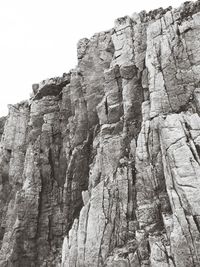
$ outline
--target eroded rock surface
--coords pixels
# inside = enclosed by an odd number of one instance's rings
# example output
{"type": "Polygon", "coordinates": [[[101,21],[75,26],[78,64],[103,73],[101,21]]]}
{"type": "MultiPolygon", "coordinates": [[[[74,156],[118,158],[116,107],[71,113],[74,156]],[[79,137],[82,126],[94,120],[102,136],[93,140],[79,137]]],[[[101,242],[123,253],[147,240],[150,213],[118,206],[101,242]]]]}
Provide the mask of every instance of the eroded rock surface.
{"type": "Polygon", "coordinates": [[[78,44],[78,67],[59,78],[49,79],[33,86],[33,95],[29,101],[10,106],[8,117],[0,119],[0,266],[5,267],[102,267],[151,267],[200,267],[200,2],[187,2],[177,9],[158,9],[148,13],[144,12],[117,19],[112,30],[96,34],[90,39],[81,39],[78,44]]]}

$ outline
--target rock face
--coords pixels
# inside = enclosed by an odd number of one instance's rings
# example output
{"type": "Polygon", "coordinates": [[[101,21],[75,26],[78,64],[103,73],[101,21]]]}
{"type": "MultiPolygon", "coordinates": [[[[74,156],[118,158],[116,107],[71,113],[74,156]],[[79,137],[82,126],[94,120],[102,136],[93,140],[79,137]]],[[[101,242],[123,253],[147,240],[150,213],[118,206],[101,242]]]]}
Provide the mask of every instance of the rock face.
{"type": "Polygon", "coordinates": [[[78,42],[78,64],[77,68],[59,78],[50,79],[33,85],[33,95],[29,101],[9,106],[9,116],[0,120],[0,267],[149,267],[200,267],[200,1],[184,3],[179,9],[160,9],[147,13],[143,12],[116,20],[114,28],[109,31],[96,34],[89,40],[85,38],[78,42]]]}

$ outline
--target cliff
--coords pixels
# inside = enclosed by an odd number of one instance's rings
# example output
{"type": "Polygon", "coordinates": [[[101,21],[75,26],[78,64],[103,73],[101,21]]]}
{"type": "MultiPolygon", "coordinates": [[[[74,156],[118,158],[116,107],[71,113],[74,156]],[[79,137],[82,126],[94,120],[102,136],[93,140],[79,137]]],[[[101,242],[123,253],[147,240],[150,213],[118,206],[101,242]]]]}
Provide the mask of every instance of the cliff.
{"type": "Polygon", "coordinates": [[[90,39],[81,39],[78,44],[78,67],[61,77],[46,80],[39,84],[33,85],[33,93],[31,99],[9,107],[9,116],[0,120],[0,267],[140,267],[200,267],[200,2],[187,2],[177,9],[159,9],[148,13],[144,12],[117,19],[112,30],[96,34],[90,39]]]}

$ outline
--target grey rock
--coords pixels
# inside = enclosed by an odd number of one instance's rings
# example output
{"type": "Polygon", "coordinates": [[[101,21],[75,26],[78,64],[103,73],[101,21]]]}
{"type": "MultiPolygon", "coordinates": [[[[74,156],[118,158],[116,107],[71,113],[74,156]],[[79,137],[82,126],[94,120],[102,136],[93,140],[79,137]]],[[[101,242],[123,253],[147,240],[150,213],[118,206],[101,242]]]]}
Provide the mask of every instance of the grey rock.
{"type": "Polygon", "coordinates": [[[117,19],[113,29],[95,34],[90,40],[85,38],[80,40],[77,47],[78,66],[63,76],[49,79],[33,85],[33,95],[30,100],[9,106],[9,116],[0,119],[0,267],[42,267],[46,266],[67,267],[123,267],[196,267],[200,266],[200,91],[200,1],[184,3],[180,8],[157,9],[147,13],[143,11],[138,14],[117,19]]]}

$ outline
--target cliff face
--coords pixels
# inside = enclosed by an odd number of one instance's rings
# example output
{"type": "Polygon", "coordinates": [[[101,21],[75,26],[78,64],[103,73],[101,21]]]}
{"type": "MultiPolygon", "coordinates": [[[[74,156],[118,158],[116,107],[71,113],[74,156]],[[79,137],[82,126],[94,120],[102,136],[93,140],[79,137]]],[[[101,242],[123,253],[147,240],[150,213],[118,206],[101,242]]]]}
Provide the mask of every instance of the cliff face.
{"type": "Polygon", "coordinates": [[[82,39],[78,45],[78,65],[76,69],[60,78],[49,79],[33,86],[33,96],[29,101],[10,106],[7,118],[0,119],[0,251],[0,267],[42,267],[46,266],[69,267],[94,267],[107,266],[142,267],[146,266],[159,267],[181,267],[200,266],[200,1],[193,3],[187,2],[178,9],[160,9],[147,13],[143,12],[116,20],[115,26],[112,30],[95,34],[90,40],[82,39]]]}

